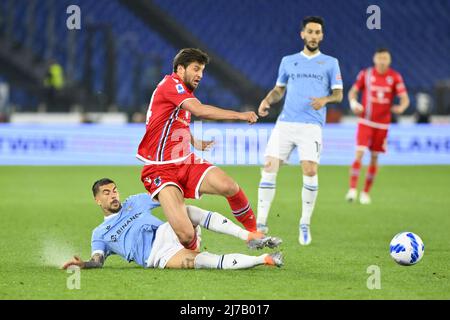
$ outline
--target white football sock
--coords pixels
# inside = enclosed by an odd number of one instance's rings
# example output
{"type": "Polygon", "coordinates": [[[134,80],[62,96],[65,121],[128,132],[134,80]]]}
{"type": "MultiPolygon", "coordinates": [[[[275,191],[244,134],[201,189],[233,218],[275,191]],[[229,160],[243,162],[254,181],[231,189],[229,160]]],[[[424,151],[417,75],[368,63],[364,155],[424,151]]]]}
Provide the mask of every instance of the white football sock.
{"type": "Polygon", "coordinates": [[[311,177],[303,175],[302,201],[302,215],[300,220],[300,224],[310,224],[311,217],[313,213],[314,208],[318,192],[318,175],[311,177]]]}
{"type": "Polygon", "coordinates": [[[267,253],[260,256],[252,256],[234,253],[232,254],[218,255],[207,252],[202,252],[195,257],[194,264],[195,269],[243,269],[250,268],[255,266],[264,264],[267,253]]]}
{"type": "Polygon", "coordinates": [[[207,211],[195,206],[189,205],[187,209],[188,214],[191,221],[194,225],[200,225],[200,226],[215,232],[221,233],[233,236],[245,241],[248,239],[249,231],[242,228],[235,224],[224,216],[216,212],[207,211]]]}
{"type": "Polygon", "coordinates": [[[267,218],[270,210],[271,204],[274,198],[276,189],[276,179],[277,173],[271,173],[261,170],[261,178],[258,190],[258,198],[257,219],[257,223],[267,225],[267,218]]]}

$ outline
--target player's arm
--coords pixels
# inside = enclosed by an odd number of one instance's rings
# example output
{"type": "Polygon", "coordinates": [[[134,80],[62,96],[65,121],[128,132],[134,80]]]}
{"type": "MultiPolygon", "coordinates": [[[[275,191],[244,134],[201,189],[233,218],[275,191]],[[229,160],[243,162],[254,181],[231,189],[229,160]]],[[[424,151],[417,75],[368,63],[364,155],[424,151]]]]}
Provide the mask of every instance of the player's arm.
{"type": "Polygon", "coordinates": [[[357,115],[361,114],[363,111],[363,107],[358,101],[358,96],[359,90],[357,86],[355,85],[354,84],[348,93],[348,100],[351,108],[353,112],[357,115]]]}
{"type": "Polygon", "coordinates": [[[286,87],[284,86],[275,86],[267,95],[261,102],[258,111],[259,116],[265,117],[269,114],[269,110],[272,104],[274,104],[280,101],[284,96],[286,91],[286,87]]]}
{"type": "Polygon", "coordinates": [[[213,140],[209,141],[206,141],[195,139],[193,135],[191,133],[191,140],[190,142],[193,147],[198,150],[203,151],[207,151],[211,149],[215,142],[213,140]]]}
{"type": "Polygon", "coordinates": [[[392,108],[392,112],[396,114],[401,114],[409,107],[410,101],[408,94],[405,92],[401,94],[400,93],[399,98],[400,100],[398,105],[394,105],[392,108]]]}
{"type": "Polygon", "coordinates": [[[70,260],[63,265],[63,269],[66,269],[71,266],[77,266],[82,269],[102,268],[104,264],[105,258],[104,254],[99,253],[97,253],[93,255],[89,261],[83,261],[79,256],[75,256],[70,260]]]}
{"type": "Polygon", "coordinates": [[[251,124],[257,122],[258,116],[253,112],[238,112],[231,110],[222,109],[214,106],[202,104],[199,100],[195,99],[188,99],[182,103],[181,108],[190,112],[194,115],[200,118],[207,120],[237,120],[246,121],[251,124]]]}
{"type": "Polygon", "coordinates": [[[332,103],[338,103],[342,102],[343,98],[343,89],[333,89],[331,95],[324,97],[316,98],[318,97],[311,97],[310,99],[312,100],[310,104],[315,110],[319,110],[327,104],[332,103]]]}

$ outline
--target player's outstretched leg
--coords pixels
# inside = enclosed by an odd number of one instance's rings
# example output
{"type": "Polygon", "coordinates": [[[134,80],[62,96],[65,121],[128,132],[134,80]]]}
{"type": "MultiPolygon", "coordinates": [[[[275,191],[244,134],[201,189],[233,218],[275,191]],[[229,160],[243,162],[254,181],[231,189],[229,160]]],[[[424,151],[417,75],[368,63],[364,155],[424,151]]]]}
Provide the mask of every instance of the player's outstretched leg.
{"type": "Polygon", "coordinates": [[[200,187],[200,194],[215,194],[224,196],[227,200],[234,216],[245,228],[247,230],[252,232],[257,231],[256,224],[256,219],[247,197],[237,183],[222,170],[216,167],[208,171],[200,187]]]}
{"type": "Polygon", "coordinates": [[[258,190],[258,198],[257,221],[257,230],[264,233],[268,233],[267,219],[271,206],[273,200],[275,195],[276,187],[276,178],[280,163],[279,159],[271,157],[267,157],[266,162],[264,167],[261,171],[261,178],[258,190]]]}
{"type": "Polygon", "coordinates": [[[282,242],[281,238],[271,237],[259,232],[250,232],[241,228],[219,213],[205,210],[195,206],[188,205],[187,210],[189,218],[194,226],[200,225],[202,227],[212,231],[229,235],[236,237],[247,242],[248,247],[252,249],[261,249],[265,247],[272,248],[278,247],[282,242]]]}
{"type": "Polygon", "coordinates": [[[172,269],[245,269],[254,267],[260,265],[274,266],[281,267],[283,264],[283,257],[281,253],[277,252],[269,254],[265,254],[258,256],[252,256],[236,253],[222,255],[218,255],[207,252],[203,252],[199,253],[191,250],[182,249],[173,256],[166,264],[165,268],[172,269]]]}
{"type": "Polygon", "coordinates": [[[218,255],[207,252],[202,252],[195,257],[194,266],[197,269],[245,269],[254,267],[260,265],[265,265],[281,267],[283,264],[283,259],[282,254],[278,252],[270,254],[265,254],[258,256],[252,256],[236,253],[222,255],[218,255]]]}

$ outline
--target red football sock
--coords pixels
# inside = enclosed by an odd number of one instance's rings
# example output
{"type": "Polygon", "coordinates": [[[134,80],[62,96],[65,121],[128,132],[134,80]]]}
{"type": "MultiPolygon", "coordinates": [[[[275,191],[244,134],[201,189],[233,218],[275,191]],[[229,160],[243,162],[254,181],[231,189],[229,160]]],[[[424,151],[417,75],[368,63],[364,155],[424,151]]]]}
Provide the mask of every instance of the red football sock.
{"type": "Polygon", "coordinates": [[[350,188],[353,189],[357,188],[358,181],[360,172],[361,164],[362,163],[356,160],[355,160],[352,165],[351,167],[350,174],[350,188]]]}
{"type": "Polygon", "coordinates": [[[231,209],[234,216],[239,222],[243,224],[243,225],[247,231],[253,232],[257,230],[256,225],[256,219],[252,209],[247,198],[242,189],[239,189],[238,193],[232,196],[227,198],[229,204],[231,209]]]}
{"type": "Polygon", "coordinates": [[[368,193],[370,190],[372,186],[375,176],[377,172],[377,167],[376,165],[372,165],[370,166],[369,167],[366,176],[365,184],[364,188],[364,192],[368,193]]]}
{"type": "Polygon", "coordinates": [[[185,248],[190,250],[194,250],[194,252],[197,248],[198,243],[197,242],[198,240],[197,235],[198,234],[194,233],[194,237],[190,243],[188,245],[184,245],[185,248]]]}

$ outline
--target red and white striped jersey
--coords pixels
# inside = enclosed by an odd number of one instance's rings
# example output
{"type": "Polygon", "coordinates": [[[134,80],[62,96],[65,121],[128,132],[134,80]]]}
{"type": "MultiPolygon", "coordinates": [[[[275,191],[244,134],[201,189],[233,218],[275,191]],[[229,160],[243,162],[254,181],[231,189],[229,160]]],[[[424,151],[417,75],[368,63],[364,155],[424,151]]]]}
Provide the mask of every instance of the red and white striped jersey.
{"type": "Polygon", "coordinates": [[[362,105],[364,106],[364,110],[360,117],[359,122],[373,127],[386,128],[388,127],[391,120],[391,109],[395,97],[407,92],[401,75],[390,67],[387,72],[383,74],[379,74],[375,68],[370,67],[361,71],[358,75],[355,84],[354,84],[358,90],[362,91],[362,105]]]}
{"type": "Polygon", "coordinates": [[[154,91],[147,111],[146,132],[138,148],[137,158],[147,164],[161,164],[181,161],[188,157],[190,153],[190,130],[189,126],[191,118],[190,112],[181,108],[182,103],[189,99],[196,99],[192,91],[188,89],[179,76],[173,73],[170,75],[166,75],[154,91]]]}

